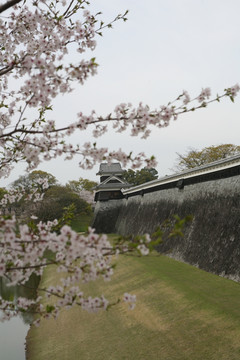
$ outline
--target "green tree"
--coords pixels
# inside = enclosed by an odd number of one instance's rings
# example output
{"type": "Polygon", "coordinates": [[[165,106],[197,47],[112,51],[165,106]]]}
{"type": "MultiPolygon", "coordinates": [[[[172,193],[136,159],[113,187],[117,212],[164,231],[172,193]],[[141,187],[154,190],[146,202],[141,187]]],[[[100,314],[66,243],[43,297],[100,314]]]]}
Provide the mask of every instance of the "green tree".
{"type": "MultiPolygon", "coordinates": [[[[0,201],[3,199],[4,195],[8,193],[8,191],[3,187],[1,188],[0,186],[0,201]]],[[[4,216],[6,213],[6,208],[4,207],[2,207],[1,211],[4,216]]]]}
{"type": "Polygon", "coordinates": [[[6,193],[7,195],[7,190],[3,187],[4,188],[0,188],[0,201],[4,196],[6,193]]]}
{"type": "Polygon", "coordinates": [[[11,189],[15,189],[25,193],[25,195],[19,200],[11,204],[11,210],[13,210],[18,218],[20,217],[24,219],[24,218],[28,218],[35,213],[36,209],[38,209],[39,205],[37,202],[29,201],[26,202],[27,195],[30,193],[33,188],[37,189],[41,193],[47,191],[42,189],[40,184],[38,184],[38,179],[47,179],[49,187],[57,185],[57,179],[51,174],[47,172],[39,170],[36,170],[28,174],[21,176],[11,184],[11,189]]]}
{"type": "Polygon", "coordinates": [[[49,186],[57,185],[57,179],[51,174],[47,172],[40,170],[35,170],[28,174],[21,176],[11,184],[11,188],[23,188],[27,193],[32,187],[32,186],[36,185],[38,179],[45,179],[47,178],[49,186]]]}
{"type": "Polygon", "coordinates": [[[65,186],[58,186],[54,185],[47,190],[42,201],[40,202],[38,207],[36,211],[36,215],[38,218],[38,220],[47,221],[49,220],[60,219],[63,215],[66,208],[73,204],[75,209],[75,215],[86,215],[91,214],[92,210],[90,205],[86,201],[82,199],[75,193],[70,189],[65,186]]]}
{"type": "Polygon", "coordinates": [[[139,170],[137,170],[135,171],[131,169],[124,171],[123,175],[123,179],[134,186],[138,185],[154,180],[158,178],[157,174],[158,174],[157,170],[153,168],[146,168],[146,167],[139,170]]]}
{"type": "Polygon", "coordinates": [[[219,160],[238,154],[240,154],[240,146],[231,144],[223,144],[221,145],[213,145],[205,148],[199,151],[195,149],[191,148],[185,155],[177,154],[178,158],[177,159],[177,164],[176,168],[179,170],[191,169],[192,168],[213,162],[219,160]]]}
{"type": "Polygon", "coordinates": [[[66,185],[68,189],[69,188],[73,191],[77,193],[79,193],[84,190],[86,190],[92,192],[93,192],[93,188],[97,185],[97,182],[82,178],[81,176],[79,179],[80,180],[73,180],[69,181],[66,185]]]}

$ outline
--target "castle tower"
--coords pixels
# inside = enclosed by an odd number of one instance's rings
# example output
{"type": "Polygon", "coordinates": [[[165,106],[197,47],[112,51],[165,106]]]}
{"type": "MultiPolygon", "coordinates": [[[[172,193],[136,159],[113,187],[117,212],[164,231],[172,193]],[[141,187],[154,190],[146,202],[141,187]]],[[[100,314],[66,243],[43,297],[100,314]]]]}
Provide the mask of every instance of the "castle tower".
{"type": "Polygon", "coordinates": [[[121,167],[121,163],[114,163],[110,164],[106,163],[100,164],[99,172],[95,175],[100,175],[100,184],[95,187],[96,192],[94,201],[106,201],[114,199],[119,199],[123,198],[123,193],[122,195],[121,189],[130,187],[130,184],[123,180],[123,174],[124,170],[121,167]]]}

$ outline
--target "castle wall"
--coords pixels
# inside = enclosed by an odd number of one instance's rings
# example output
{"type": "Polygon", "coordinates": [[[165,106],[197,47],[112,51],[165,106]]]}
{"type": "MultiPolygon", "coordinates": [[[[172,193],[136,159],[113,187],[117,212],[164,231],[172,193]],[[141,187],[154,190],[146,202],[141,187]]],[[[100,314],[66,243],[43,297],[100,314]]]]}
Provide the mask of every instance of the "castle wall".
{"type": "Polygon", "coordinates": [[[229,173],[222,178],[216,175],[215,179],[192,178],[190,182],[186,179],[184,189],[177,188],[175,183],[168,184],[161,187],[146,189],[142,192],[129,194],[128,198],[99,203],[96,208],[95,219],[93,225],[98,232],[129,234],[142,234],[146,232],[151,233],[167,219],[171,219],[174,214],[184,217],[189,214],[193,215],[193,221],[185,227],[184,238],[173,238],[167,239],[158,247],[159,251],[179,260],[189,263],[205,270],[240,281],[240,168],[233,173],[229,173]]]}

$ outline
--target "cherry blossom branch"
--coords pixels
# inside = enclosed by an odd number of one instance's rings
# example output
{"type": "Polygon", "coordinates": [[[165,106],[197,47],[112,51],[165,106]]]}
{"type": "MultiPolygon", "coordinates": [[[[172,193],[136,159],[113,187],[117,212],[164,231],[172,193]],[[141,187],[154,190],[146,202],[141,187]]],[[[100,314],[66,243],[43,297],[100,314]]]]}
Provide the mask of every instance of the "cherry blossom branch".
{"type": "MultiPolygon", "coordinates": [[[[79,123],[71,124],[67,126],[56,129],[53,124],[47,131],[49,133],[55,133],[67,131],[72,128],[79,129],[85,129],[86,126],[93,125],[106,122],[131,122],[135,120],[143,120],[146,115],[150,117],[153,123],[153,119],[157,119],[154,122],[155,125],[159,125],[161,120],[167,120],[178,116],[184,113],[191,112],[201,108],[205,108],[208,105],[214,102],[219,102],[221,98],[227,97],[234,98],[237,94],[239,90],[238,84],[230,88],[226,89],[224,94],[218,95],[214,98],[210,100],[204,100],[200,104],[187,109],[186,104],[176,107],[172,105],[176,100],[180,100],[183,95],[180,95],[177,99],[170,103],[166,106],[162,106],[162,108],[159,112],[158,110],[152,111],[149,110],[147,115],[147,108],[144,108],[143,115],[139,109],[142,105],[140,102],[139,108],[135,109],[131,108],[131,104],[121,104],[116,107],[116,116],[112,116],[112,114],[106,117],[98,116],[95,118],[92,116],[88,117],[81,114],[79,116],[80,120],[79,123]],[[166,114],[166,110],[168,110],[170,114],[166,114]]],[[[46,130],[32,130],[25,128],[17,128],[18,125],[28,104],[32,98],[26,103],[26,104],[21,115],[20,119],[15,127],[11,132],[0,134],[0,138],[8,137],[16,133],[37,135],[46,133],[46,130]]],[[[200,96],[188,101],[191,103],[198,100],[200,96]]],[[[148,125],[147,121],[145,126],[149,126],[148,125]]]]}
{"type": "MultiPolygon", "coordinates": [[[[67,274],[61,278],[61,285],[38,288],[38,292],[45,293],[47,298],[54,297],[59,299],[50,304],[43,305],[41,296],[34,300],[28,300],[23,298],[19,298],[16,303],[11,301],[3,300],[0,296],[0,308],[4,313],[3,319],[5,320],[21,312],[35,313],[44,318],[56,318],[60,312],[62,308],[67,308],[77,305],[90,312],[96,312],[102,309],[107,309],[119,303],[122,300],[118,299],[114,303],[109,303],[103,296],[94,298],[90,297],[85,298],[78,284],[81,279],[84,282],[95,281],[99,276],[103,276],[105,280],[109,280],[113,273],[112,255],[135,253],[136,254],[147,255],[161,240],[163,233],[162,229],[157,229],[151,237],[147,234],[140,236],[126,238],[122,237],[117,238],[111,245],[105,235],[99,236],[90,228],[87,236],[78,235],[68,227],[63,227],[60,236],[62,243],[61,248],[56,248],[56,260],[52,260],[58,267],[58,271],[67,274]],[[84,244],[87,245],[89,252],[87,253],[84,244]],[[81,255],[78,252],[80,248],[83,251],[81,255]],[[62,235],[68,236],[66,239],[62,235]]],[[[182,225],[190,219],[180,219],[176,217],[176,222],[173,230],[169,234],[171,237],[175,232],[177,236],[181,233],[182,225]]],[[[17,271],[19,275],[18,283],[24,286],[25,279],[28,279],[31,273],[22,273],[23,267],[19,267],[18,269],[14,269],[16,278],[17,271]]],[[[130,309],[134,308],[136,300],[136,296],[126,293],[123,296],[122,301],[129,304],[130,309]]],[[[5,270],[0,257],[0,272],[9,279],[10,283],[12,274],[5,270]]],[[[45,233],[46,229],[51,229],[52,224],[41,224],[39,226],[39,230],[45,233]]],[[[9,230],[15,223],[9,220],[4,222],[9,230]]],[[[21,235],[29,235],[26,227],[20,229],[21,235]]],[[[170,224],[166,222],[163,226],[163,230],[169,229],[170,224]]],[[[52,249],[51,241],[48,246],[43,249],[52,249]]],[[[39,325],[40,318],[35,321],[35,325],[39,325]]],[[[55,243],[57,239],[53,237],[55,243]]],[[[48,233],[47,236],[53,236],[48,233]]]]}
{"type": "Polygon", "coordinates": [[[14,67],[14,63],[12,64],[7,66],[1,69],[0,70],[0,76],[4,75],[11,71],[14,67]]]}
{"type": "Polygon", "coordinates": [[[115,17],[112,21],[106,24],[105,25],[103,21],[101,21],[100,26],[99,28],[94,31],[99,35],[102,36],[102,34],[101,30],[105,29],[106,28],[111,28],[113,23],[119,20],[123,20],[124,22],[127,21],[127,17],[126,17],[129,11],[130,10],[126,10],[124,14],[120,14],[115,17]]]}
{"type": "MultiPolygon", "coordinates": [[[[122,132],[131,126],[131,136],[141,135],[143,139],[148,137],[151,131],[149,126],[155,126],[159,128],[168,126],[171,120],[175,120],[181,114],[205,107],[213,102],[219,101],[224,97],[228,97],[233,101],[239,91],[239,84],[226,89],[223,95],[218,95],[214,98],[210,100],[210,89],[208,88],[202,90],[199,96],[191,100],[185,90],[178,98],[171,102],[166,106],[162,106],[160,110],[151,111],[148,107],[141,104],[135,109],[129,104],[121,104],[115,108],[114,115],[111,114],[105,118],[97,116],[94,112],[89,116],[85,116],[81,113],[78,114],[78,121],[65,127],[57,128],[53,120],[46,122],[43,116],[45,109],[41,110],[39,119],[34,121],[29,127],[25,125],[17,128],[18,125],[23,115],[24,109],[23,109],[18,123],[12,131],[4,132],[0,136],[5,142],[11,144],[7,151],[12,151],[11,159],[25,159],[29,164],[29,169],[32,169],[39,164],[41,154],[43,153],[46,161],[66,153],[66,159],[70,159],[75,155],[82,155],[82,160],[79,165],[84,168],[90,168],[98,162],[116,160],[121,161],[125,166],[131,161],[134,167],[140,167],[144,160],[148,166],[155,166],[155,158],[146,159],[144,153],[138,154],[135,158],[130,154],[125,154],[121,151],[115,152],[109,151],[105,148],[97,149],[96,143],[90,144],[77,145],[74,147],[70,144],[62,143],[61,147],[55,145],[59,142],[58,133],[72,134],[75,130],[83,130],[91,125],[95,126],[93,133],[93,137],[98,137],[104,134],[107,130],[107,126],[100,125],[103,123],[113,123],[113,126],[117,132],[122,132]],[[197,101],[201,104],[191,105],[197,101]],[[180,102],[179,106],[175,106],[177,101],[180,102]],[[36,138],[40,135],[44,136],[41,138],[36,138]],[[21,150],[25,148],[24,152],[21,150]],[[29,135],[35,136],[34,138],[29,135]],[[20,136],[15,135],[20,134],[20,136]]],[[[3,154],[6,162],[7,157],[3,154]]]]}
{"type": "Polygon", "coordinates": [[[71,7],[74,2],[74,0],[71,0],[69,5],[66,10],[63,14],[62,16],[65,17],[68,13],[71,7]]]}

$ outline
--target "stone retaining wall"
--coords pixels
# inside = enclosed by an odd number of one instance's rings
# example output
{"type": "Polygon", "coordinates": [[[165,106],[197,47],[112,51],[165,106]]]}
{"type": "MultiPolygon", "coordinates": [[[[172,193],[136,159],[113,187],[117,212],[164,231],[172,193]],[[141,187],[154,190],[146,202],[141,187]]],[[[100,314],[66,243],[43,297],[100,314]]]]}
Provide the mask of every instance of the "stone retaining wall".
{"type": "Polygon", "coordinates": [[[98,232],[129,234],[142,234],[146,232],[152,233],[165,219],[171,219],[174,214],[184,217],[189,214],[193,215],[193,221],[185,227],[185,238],[175,238],[167,239],[159,246],[158,250],[174,258],[191,264],[208,271],[240,281],[240,173],[233,176],[208,181],[194,180],[182,189],[176,187],[164,188],[143,193],[134,195],[124,199],[97,203],[95,218],[93,225],[98,232]]]}

